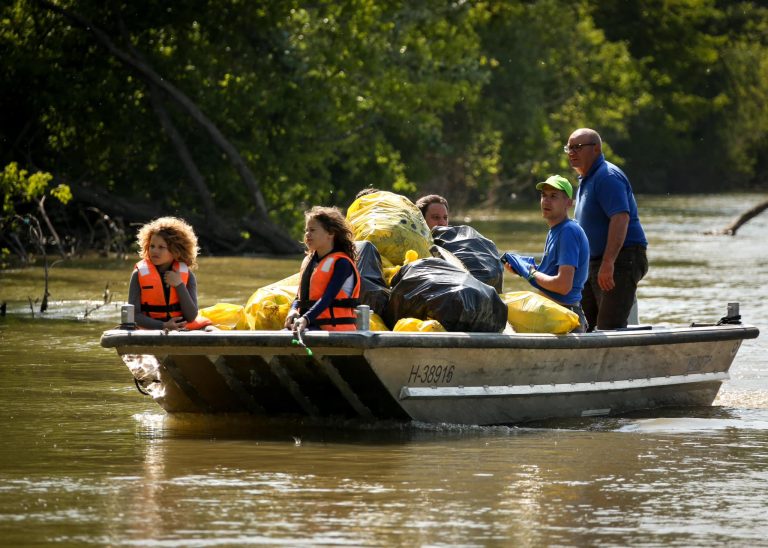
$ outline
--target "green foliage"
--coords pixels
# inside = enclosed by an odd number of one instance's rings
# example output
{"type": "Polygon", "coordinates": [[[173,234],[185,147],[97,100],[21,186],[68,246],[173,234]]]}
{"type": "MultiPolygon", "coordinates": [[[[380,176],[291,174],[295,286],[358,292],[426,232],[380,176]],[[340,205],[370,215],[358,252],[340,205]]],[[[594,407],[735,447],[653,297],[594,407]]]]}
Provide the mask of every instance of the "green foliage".
{"type": "MultiPolygon", "coordinates": [[[[768,70],[766,44],[768,13],[761,3],[706,0],[627,0],[620,2],[545,0],[378,2],[371,0],[268,1],[194,0],[183,3],[106,3],[93,0],[59,0],[56,5],[72,11],[106,33],[118,49],[142,61],[191,99],[240,153],[257,180],[273,221],[300,233],[303,209],[315,204],[346,206],[358,190],[369,185],[415,196],[430,192],[445,194],[453,204],[502,203],[510,193],[531,192],[532,182],[556,172],[573,177],[561,148],[573,128],[591,126],[602,133],[610,159],[624,165],[638,191],[665,191],[746,187],[765,180],[768,169],[768,70]]],[[[88,29],[35,1],[13,0],[0,6],[0,165],[38,166],[72,185],[86,184],[121,197],[155,204],[168,213],[203,214],[203,200],[160,123],[152,98],[165,109],[189,152],[221,215],[236,220],[254,211],[253,197],[220,149],[190,115],[105,48],[88,29]]],[[[47,191],[64,203],[70,199],[68,187],[47,191]]],[[[33,189],[30,175],[23,188],[33,189]]]]}
{"type": "Polygon", "coordinates": [[[573,129],[586,126],[619,133],[627,132],[627,121],[638,106],[649,101],[647,87],[640,76],[638,65],[628,52],[625,44],[607,41],[603,31],[595,26],[587,9],[580,5],[551,0],[536,2],[489,3],[486,20],[481,28],[484,52],[491,60],[493,78],[485,88],[481,108],[489,126],[502,134],[501,153],[505,182],[508,189],[525,188],[531,192],[531,183],[557,172],[567,175],[571,172],[561,148],[573,129]]]}
{"type": "MultiPolygon", "coordinates": [[[[50,195],[65,206],[73,197],[68,185],[60,184],[49,190],[49,184],[54,177],[49,173],[38,171],[31,173],[27,170],[19,168],[17,162],[10,162],[0,173],[0,193],[3,197],[2,209],[0,213],[0,243],[13,245],[20,258],[26,263],[26,249],[18,233],[27,234],[27,238],[31,238],[36,246],[44,245],[44,238],[40,230],[40,218],[46,218],[44,203],[46,197],[50,195]]],[[[0,267],[6,267],[11,250],[3,245],[0,249],[0,267]]]]}
{"type": "Polygon", "coordinates": [[[615,147],[633,168],[635,186],[647,191],[721,190],[740,187],[763,176],[755,170],[755,163],[768,126],[762,113],[756,111],[755,106],[768,90],[768,82],[761,60],[766,56],[764,38],[757,29],[766,25],[766,12],[754,2],[720,3],[710,0],[629,0],[621,3],[592,1],[595,21],[603,27],[611,40],[627,42],[633,57],[640,63],[643,78],[648,84],[652,100],[643,105],[632,118],[628,135],[617,136],[615,147]],[[708,154],[711,149],[717,150],[718,154],[708,154]]]}
{"type": "MultiPolygon", "coordinates": [[[[11,217],[16,214],[24,204],[36,203],[44,196],[53,177],[50,173],[37,171],[31,174],[26,169],[19,169],[17,162],[10,162],[0,174],[0,191],[4,195],[2,212],[4,217],[11,217]]],[[[68,203],[73,197],[69,185],[61,184],[52,189],[49,194],[64,204],[68,203]]]]}

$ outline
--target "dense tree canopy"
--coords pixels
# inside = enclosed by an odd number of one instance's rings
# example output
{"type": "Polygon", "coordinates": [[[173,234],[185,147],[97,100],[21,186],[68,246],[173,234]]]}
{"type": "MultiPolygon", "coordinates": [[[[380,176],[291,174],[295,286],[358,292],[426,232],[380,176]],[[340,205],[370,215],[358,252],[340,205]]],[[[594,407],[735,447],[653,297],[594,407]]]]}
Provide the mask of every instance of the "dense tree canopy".
{"type": "MultiPolygon", "coordinates": [[[[430,192],[445,193],[454,205],[504,204],[512,193],[530,193],[531,182],[556,172],[572,176],[561,147],[575,127],[590,126],[601,132],[611,159],[625,166],[638,192],[675,192],[763,187],[768,164],[767,61],[768,12],[760,3],[705,0],[628,0],[621,2],[542,0],[481,2],[339,0],[297,1],[192,0],[184,3],[131,2],[105,3],[92,0],[13,0],[0,8],[0,167],[53,176],[49,189],[71,188],[73,200],[49,200],[45,213],[76,246],[92,242],[97,221],[130,232],[129,226],[162,214],[180,214],[193,222],[207,248],[223,252],[296,252],[302,211],[311,204],[348,206],[357,191],[369,185],[415,196],[430,192]]],[[[41,213],[40,199],[5,191],[0,248],[7,248],[20,218],[41,213]]]]}

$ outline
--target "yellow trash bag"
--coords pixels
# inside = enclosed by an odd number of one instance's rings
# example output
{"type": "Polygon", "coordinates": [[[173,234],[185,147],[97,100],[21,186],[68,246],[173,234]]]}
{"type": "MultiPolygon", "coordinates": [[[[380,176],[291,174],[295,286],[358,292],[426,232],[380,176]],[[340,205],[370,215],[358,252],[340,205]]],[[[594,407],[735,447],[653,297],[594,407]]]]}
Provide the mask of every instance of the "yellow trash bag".
{"type": "Polygon", "coordinates": [[[397,322],[392,331],[395,332],[446,332],[445,328],[436,320],[423,320],[416,318],[400,318],[397,322]]]}
{"type": "Polygon", "coordinates": [[[213,326],[222,330],[231,330],[235,329],[242,330],[246,330],[250,328],[243,310],[244,306],[227,303],[218,303],[213,305],[199,310],[199,315],[211,320],[213,326]]]}
{"type": "Polygon", "coordinates": [[[403,196],[385,191],[379,191],[362,196],[354,201],[348,209],[346,217],[351,226],[356,240],[365,240],[373,242],[383,259],[388,260],[391,265],[401,265],[405,252],[413,249],[419,258],[430,257],[429,249],[432,244],[431,233],[419,209],[409,200],[403,196]]]}
{"type": "Polygon", "coordinates": [[[528,291],[519,291],[500,294],[501,299],[507,304],[508,312],[508,321],[517,333],[546,333],[561,334],[568,333],[579,325],[579,318],[576,313],[556,303],[550,299],[540,294],[528,291]]]}
{"type": "Polygon", "coordinates": [[[299,282],[299,275],[295,274],[289,277],[259,289],[251,295],[244,308],[244,313],[251,330],[278,330],[283,329],[285,320],[297,293],[299,282]]]}
{"type": "Polygon", "coordinates": [[[379,315],[374,312],[370,312],[370,331],[389,331],[389,329],[383,320],[379,315]]]}
{"type": "MultiPolygon", "coordinates": [[[[392,286],[391,282],[394,277],[404,265],[419,259],[418,253],[410,248],[405,254],[404,259],[402,265],[400,264],[393,266],[383,266],[382,270],[382,274],[386,284],[390,287],[392,286]]],[[[386,263],[389,264],[389,261],[386,263]]]]}

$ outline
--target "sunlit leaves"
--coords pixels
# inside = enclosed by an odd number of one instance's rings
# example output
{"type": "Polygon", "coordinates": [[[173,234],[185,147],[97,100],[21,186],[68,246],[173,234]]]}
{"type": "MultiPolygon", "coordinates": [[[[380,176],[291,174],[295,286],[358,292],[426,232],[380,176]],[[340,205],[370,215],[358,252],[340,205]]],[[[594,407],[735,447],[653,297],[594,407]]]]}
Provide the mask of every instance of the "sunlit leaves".
{"type": "MultiPolygon", "coordinates": [[[[44,196],[53,177],[50,173],[39,171],[31,173],[27,170],[19,168],[17,162],[10,162],[0,173],[0,190],[3,196],[3,217],[9,217],[21,211],[20,205],[34,203],[44,196]]],[[[72,199],[71,191],[68,185],[60,184],[50,190],[50,195],[65,204],[72,199]]]]}

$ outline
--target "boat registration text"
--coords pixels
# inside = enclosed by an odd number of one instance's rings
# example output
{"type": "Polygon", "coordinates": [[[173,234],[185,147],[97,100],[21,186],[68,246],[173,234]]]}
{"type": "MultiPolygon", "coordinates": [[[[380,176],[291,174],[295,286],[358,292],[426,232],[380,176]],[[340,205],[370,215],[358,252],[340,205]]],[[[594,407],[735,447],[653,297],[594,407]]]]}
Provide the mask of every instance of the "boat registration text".
{"type": "Polygon", "coordinates": [[[455,365],[436,365],[413,365],[407,384],[413,384],[417,383],[424,384],[450,383],[454,373],[455,365]]]}

